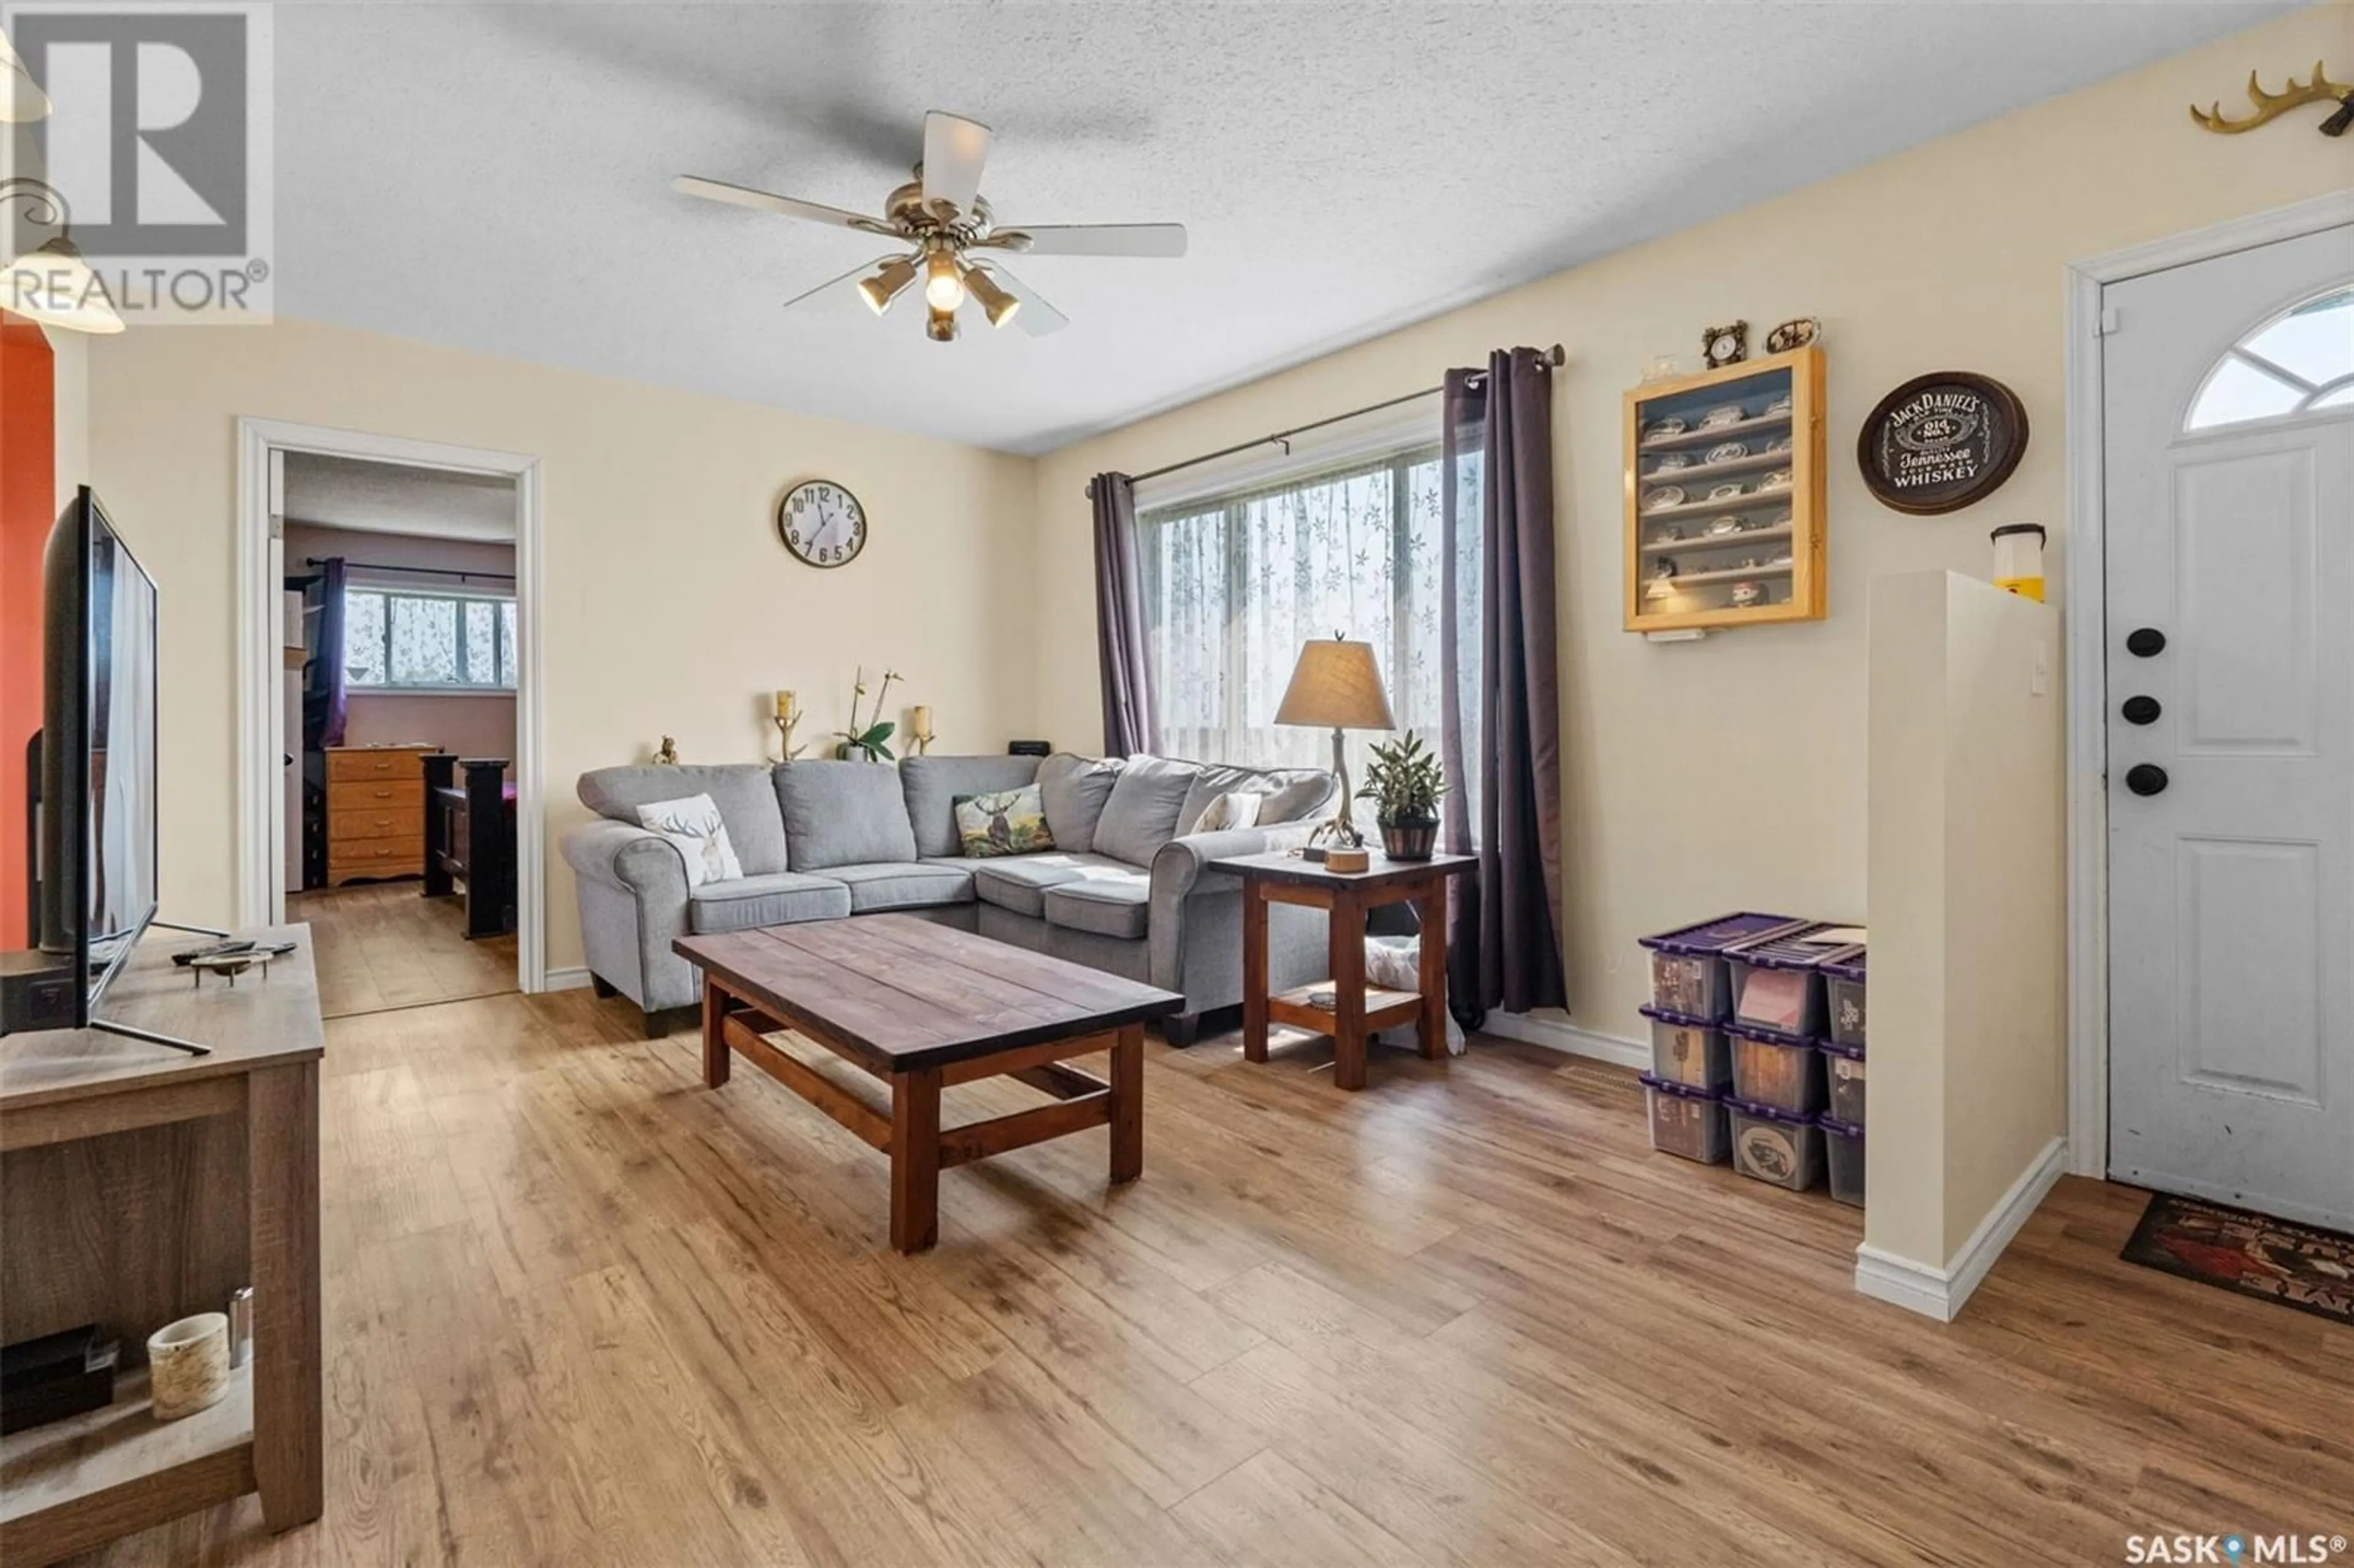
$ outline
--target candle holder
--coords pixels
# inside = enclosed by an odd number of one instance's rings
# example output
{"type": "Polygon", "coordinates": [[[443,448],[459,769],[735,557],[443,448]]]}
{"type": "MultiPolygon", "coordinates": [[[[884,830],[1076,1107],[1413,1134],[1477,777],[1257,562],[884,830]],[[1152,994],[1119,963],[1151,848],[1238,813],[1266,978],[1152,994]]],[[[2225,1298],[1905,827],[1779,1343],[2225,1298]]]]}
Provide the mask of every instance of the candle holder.
{"type": "Polygon", "coordinates": [[[937,736],[928,730],[920,732],[911,732],[908,737],[909,743],[917,756],[928,756],[928,748],[937,736]]]}
{"type": "Polygon", "coordinates": [[[797,708],[786,715],[772,715],[772,721],[779,729],[783,759],[789,761],[800,758],[806,747],[793,745],[793,731],[802,715],[797,708]]]}

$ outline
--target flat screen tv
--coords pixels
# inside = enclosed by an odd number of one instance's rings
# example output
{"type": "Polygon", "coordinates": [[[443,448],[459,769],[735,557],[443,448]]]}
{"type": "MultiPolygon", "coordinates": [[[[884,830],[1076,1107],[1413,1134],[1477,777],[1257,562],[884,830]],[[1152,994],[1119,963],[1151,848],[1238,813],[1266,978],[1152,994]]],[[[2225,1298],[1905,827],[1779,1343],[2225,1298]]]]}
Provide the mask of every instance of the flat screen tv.
{"type": "Polygon", "coordinates": [[[44,710],[40,839],[40,947],[71,960],[75,1001],[72,1027],[90,1027],[99,999],[157,911],[157,765],[158,598],[155,584],[133,556],[87,485],[63,512],[48,544],[44,567],[44,710]]]}

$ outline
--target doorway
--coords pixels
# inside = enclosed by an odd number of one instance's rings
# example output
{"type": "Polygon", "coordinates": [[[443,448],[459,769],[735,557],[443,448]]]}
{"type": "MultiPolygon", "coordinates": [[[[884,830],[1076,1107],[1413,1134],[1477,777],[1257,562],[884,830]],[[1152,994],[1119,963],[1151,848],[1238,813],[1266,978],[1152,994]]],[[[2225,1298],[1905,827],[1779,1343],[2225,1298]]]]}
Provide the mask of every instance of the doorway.
{"type": "Polygon", "coordinates": [[[2107,1098],[2105,1173],[2122,1181],[2337,1228],[2354,1227],[2354,223],[2343,223],[2109,282],[2102,291],[2100,700],[2105,753],[2106,960],[2107,1098]]]}
{"type": "Polygon", "coordinates": [[[537,461],[526,456],[269,421],[240,419],[239,895],[243,924],[313,921],[323,995],[343,978],[343,1012],[372,1011],[508,990],[546,990],[537,461]],[[328,694],[318,676],[328,563],[334,560],[345,731],[331,748],[319,730],[328,694]],[[488,821],[507,838],[504,893],[476,899],[472,843],[466,823],[488,821]],[[370,788],[391,790],[362,815],[333,809],[369,768],[370,788]],[[464,817],[470,779],[480,807],[504,818],[464,817]],[[459,757],[504,761],[504,769],[463,768],[459,757]],[[437,796],[452,804],[435,835],[437,796]],[[363,853],[391,857],[374,876],[363,853]]]}

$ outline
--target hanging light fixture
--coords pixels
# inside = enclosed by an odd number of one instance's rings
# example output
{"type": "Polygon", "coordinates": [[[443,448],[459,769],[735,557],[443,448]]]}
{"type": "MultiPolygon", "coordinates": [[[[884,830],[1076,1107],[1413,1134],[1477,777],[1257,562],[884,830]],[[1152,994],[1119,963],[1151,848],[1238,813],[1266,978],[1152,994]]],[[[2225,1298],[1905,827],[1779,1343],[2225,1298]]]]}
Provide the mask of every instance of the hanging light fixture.
{"type": "Polygon", "coordinates": [[[969,266],[964,270],[964,282],[975,300],[982,306],[992,327],[1002,327],[1013,318],[1022,304],[1020,299],[1001,287],[983,267],[969,266]]]}
{"type": "Polygon", "coordinates": [[[70,240],[63,197],[46,183],[25,175],[0,180],[0,198],[26,201],[27,219],[38,225],[56,224],[58,235],[37,249],[12,260],[0,276],[0,307],[43,323],[76,331],[101,334],[120,333],[125,328],[101,282],[70,240]]]}
{"type": "Polygon", "coordinates": [[[861,281],[857,286],[861,295],[877,316],[884,314],[893,302],[912,283],[917,273],[917,264],[911,255],[885,261],[873,275],[861,281]]]}
{"type": "Polygon", "coordinates": [[[956,311],[933,305],[928,310],[927,332],[930,341],[944,343],[956,341],[959,334],[959,323],[956,311]]]}
{"type": "Polygon", "coordinates": [[[927,250],[925,296],[928,303],[935,313],[953,313],[963,303],[966,287],[953,248],[946,243],[935,243],[927,250]]]}
{"type": "Polygon", "coordinates": [[[25,123],[40,121],[50,112],[51,101],[32,77],[5,35],[0,33],[0,123],[25,123]]]}

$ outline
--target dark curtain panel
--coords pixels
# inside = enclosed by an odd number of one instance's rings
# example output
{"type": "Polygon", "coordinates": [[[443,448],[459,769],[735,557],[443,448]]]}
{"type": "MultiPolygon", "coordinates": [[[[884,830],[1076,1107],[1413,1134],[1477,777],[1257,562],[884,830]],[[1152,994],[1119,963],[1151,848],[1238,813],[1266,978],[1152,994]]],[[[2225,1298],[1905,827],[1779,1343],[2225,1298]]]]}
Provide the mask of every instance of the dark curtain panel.
{"type": "Polygon", "coordinates": [[[1479,585],[1449,583],[1442,627],[1447,723],[1441,751],[1451,779],[1461,779],[1467,746],[1479,759],[1476,800],[1449,796],[1441,824],[1447,850],[1479,855],[1475,886],[1458,890],[1450,921],[1449,986],[1454,1010],[1470,1026],[1497,1006],[1514,1012],[1568,1003],[1561,954],[1561,806],[1550,378],[1536,350],[1494,352],[1485,371],[1450,371],[1445,385],[1443,502],[1447,570],[1476,559],[1479,585]]]}
{"type": "Polygon", "coordinates": [[[304,750],[313,751],[344,744],[347,714],[345,630],[347,565],[343,557],[330,557],[323,563],[321,586],[322,602],[317,649],[313,666],[313,678],[306,691],[304,750]]]}
{"type": "Polygon", "coordinates": [[[1158,725],[1147,653],[1148,637],[1132,482],[1125,473],[1097,474],[1087,487],[1093,511],[1099,653],[1105,749],[1108,756],[1126,757],[1157,749],[1158,725]]]}

